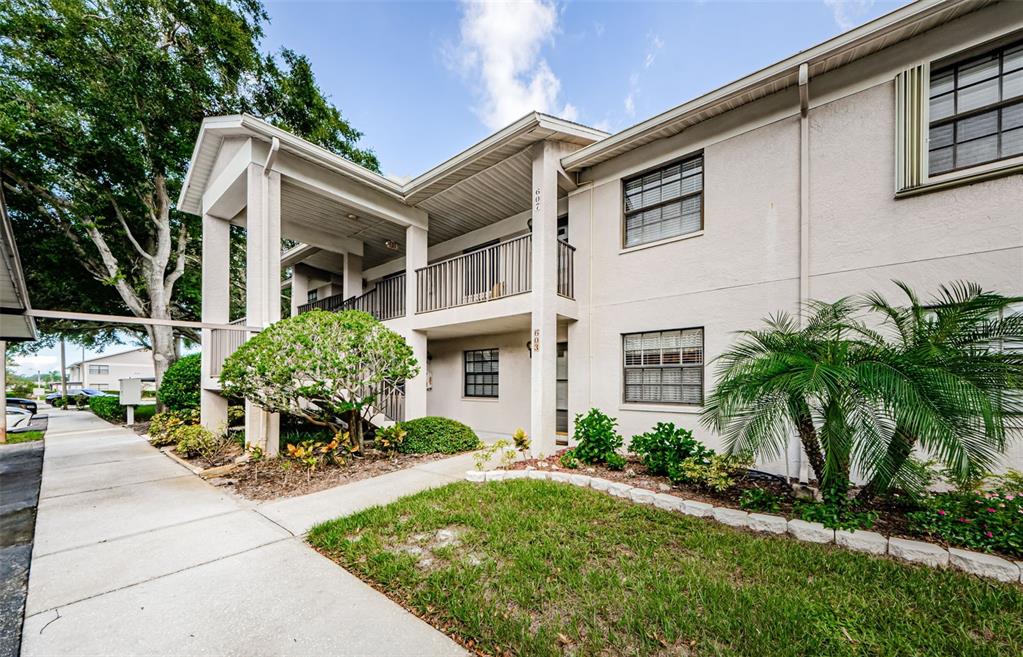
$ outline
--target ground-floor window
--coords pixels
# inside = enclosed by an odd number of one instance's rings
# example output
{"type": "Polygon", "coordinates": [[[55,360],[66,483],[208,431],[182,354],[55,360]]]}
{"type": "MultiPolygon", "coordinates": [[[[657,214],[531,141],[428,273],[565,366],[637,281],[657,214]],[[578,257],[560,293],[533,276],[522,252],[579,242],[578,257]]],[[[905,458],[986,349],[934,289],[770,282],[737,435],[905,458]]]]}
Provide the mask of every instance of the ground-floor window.
{"type": "Polygon", "coordinates": [[[704,349],[704,337],[703,328],[682,329],[623,334],[624,401],[634,403],[663,403],[699,405],[703,403],[704,349]]]}
{"type": "Polygon", "coordinates": [[[464,352],[464,397],[475,397],[498,398],[499,352],[497,348],[487,349],[470,350],[464,352]]]}

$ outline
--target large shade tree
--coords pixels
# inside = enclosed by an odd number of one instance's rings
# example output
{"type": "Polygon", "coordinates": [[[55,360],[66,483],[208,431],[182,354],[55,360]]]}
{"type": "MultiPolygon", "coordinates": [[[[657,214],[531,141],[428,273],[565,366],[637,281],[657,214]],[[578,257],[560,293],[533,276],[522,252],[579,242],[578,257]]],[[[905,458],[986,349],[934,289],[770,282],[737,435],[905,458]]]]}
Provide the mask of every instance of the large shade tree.
{"type": "MultiPolygon", "coordinates": [[[[196,319],[199,307],[199,225],[196,219],[173,209],[201,121],[205,116],[249,112],[376,171],[379,165],[372,152],[358,147],[360,136],[319,89],[307,59],[291,50],[264,56],[259,47],[266,15],[258,0],[9,0],[0,4],[0,171],[35,307],[168,319],[196,319]]],[[[158,378],[177,357],[177,337],[195,335],[165,327],[124,327],[50,321],[41,323],[50,343],[57,335],[90,344],[114,341],[127,334],[152,348],[158,378]]]]}

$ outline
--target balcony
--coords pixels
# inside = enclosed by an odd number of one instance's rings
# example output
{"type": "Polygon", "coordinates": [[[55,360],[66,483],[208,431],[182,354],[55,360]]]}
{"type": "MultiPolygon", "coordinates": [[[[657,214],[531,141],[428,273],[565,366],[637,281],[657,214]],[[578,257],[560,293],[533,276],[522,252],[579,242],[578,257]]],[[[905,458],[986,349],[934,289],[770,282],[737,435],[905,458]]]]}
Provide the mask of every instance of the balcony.
{"type": "Polygon", "coordinates": [[[367,312],[381,321],[397,318],[405,315],[405,289],[406,275],[402,273],[380,280],[373,289],[359,296],[354,296],[346,299],[341,295],[333,295],[298,307],[300,313],[315,309],[328,311],[359,310],[367,312]]]}
{"type": "MultiPolygon", "coordinates": [[[[212,329],[211,334],[211,377],[217,377],[221,374],[224,361],[240,347],[250,337],[247,331],[224,329],[212,329]]],[[[246,325],[246,318],[241,318],[230,323],[234,325],[246,325]]]]}
{"type": "MultiPolygon", "coordinates": [[[[417,313],[425,313],[490,301],[530,292],[532,288],[532,237],[527,235],[472,252],[447,259],[417,270],[417,313]]],[[[574,248],[567,243],[558,241],[558,295],[573,299],[574,248]]]]}

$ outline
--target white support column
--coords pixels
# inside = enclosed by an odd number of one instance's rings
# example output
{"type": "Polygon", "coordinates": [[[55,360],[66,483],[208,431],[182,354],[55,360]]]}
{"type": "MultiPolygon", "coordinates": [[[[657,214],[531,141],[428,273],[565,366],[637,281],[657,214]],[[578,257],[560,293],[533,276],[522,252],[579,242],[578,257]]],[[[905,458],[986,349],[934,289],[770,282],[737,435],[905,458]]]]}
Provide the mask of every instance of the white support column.
{"type": "MultiPolygon", "coordinates": [[[[227,221],[204,214],[202,221],[202,294],[201,317],[203,322],[227,324],[230,319],[230,225],[227,221]]],[[[228,402],[218,391],[209,389],[218,385],[212,376],[214,330],[203,328],[201,338],[202,342],[200,408],[201,425],[212,431],[217,431],[227,426],[228,402]]]]}
{"type": "Polygon", "coordinates": [[[307,302],[309,287],[309,276],[307,266],[302,263],[296,263],[292,269],[291,298],[291,311],[290,316],[295,317],[298,313],[298,308],[307,302]]]}
{"type": "MultiPolygon", "coordinates": [[[[419,364],[420,370],[419,375],[405,382],[405,418],[410,419],[427,416],[427,337],[424,333],[409,329],[405,335],[419,364]]],[[[416,226],[409,226],[406,230],[406,299],[405,308],[406,316],[410,317],[415,314],[417,299],[416,270],[427,265],[427,230],[416,226]]]]}
{"type": "MultiPolygon", "coordinates": [[[[265,174],[261,165],[250,164],[247,173],[247,200],[246,211],[247,243],[246,266],[246,295],[247,321],[249,325],[264,328],[279,320],[281,313],[280,284],[281,280],[280,259],[281,229],[280,194],[280,174],[272,170],[265,174]]],[[[246,401],[246,441],[260,447],[268,457],[276,456],[279,449],[279,415],[266,412],[246,401]]]]}
{"type": "Polygon", "coordinates": [[[347,252],[343,254],[343,284],[344,298],[347,299],[356,296],[360,296],[363,292],[364,286],[362,260],[362,255],[347,252]]]}
{"type": "Polygon", "coordinates": [[[553,141],[534,145],[532,172],[532,242],[531,379],[531,403],[530,426],[533,453],[551,454],[555,450],[556,432],[557,278],[557,225],[558,167],[561,150],[553,141]]]}

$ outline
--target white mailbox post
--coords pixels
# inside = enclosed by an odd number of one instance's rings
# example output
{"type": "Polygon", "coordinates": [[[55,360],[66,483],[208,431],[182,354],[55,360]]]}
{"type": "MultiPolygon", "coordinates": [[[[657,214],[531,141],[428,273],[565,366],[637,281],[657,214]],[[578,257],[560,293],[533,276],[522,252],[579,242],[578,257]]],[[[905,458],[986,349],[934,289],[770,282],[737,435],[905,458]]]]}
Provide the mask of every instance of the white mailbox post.
{"type": "Polygon", "coordinates": [[[142,400],[142,378],[126,378],[119,380],[119,386],[120,404],[127,407],[127,425],[131,427],[134,423],[134,416],[135,406],[141,404],[142,400]]]}

